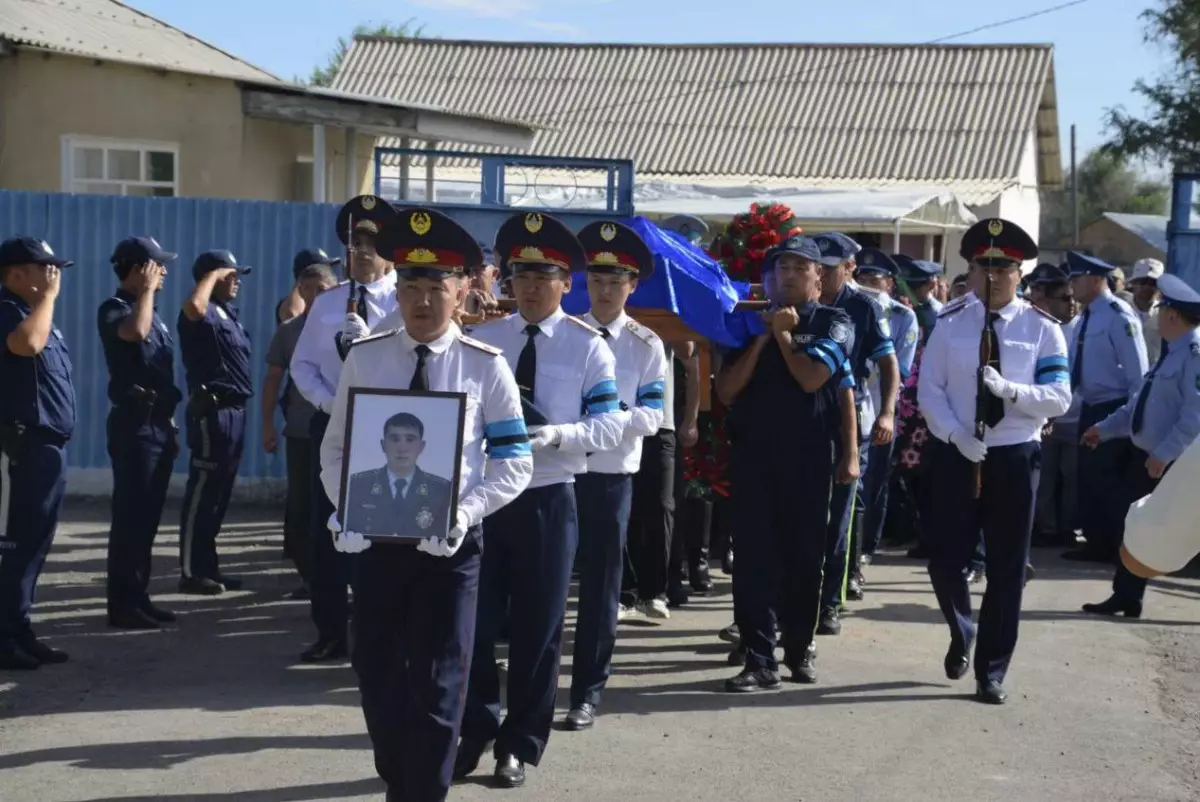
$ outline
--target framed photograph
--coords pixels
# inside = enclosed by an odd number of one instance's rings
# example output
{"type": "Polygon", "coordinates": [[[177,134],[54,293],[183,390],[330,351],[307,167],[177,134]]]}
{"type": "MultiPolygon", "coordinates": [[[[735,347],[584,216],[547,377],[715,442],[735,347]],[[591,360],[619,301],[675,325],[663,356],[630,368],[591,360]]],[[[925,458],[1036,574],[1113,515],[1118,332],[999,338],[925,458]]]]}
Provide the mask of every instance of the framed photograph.
{"type": "Polygon", "coordinates": [[[466,394],[365,388],[349,388],[339,512],[343,528],[377,541],[412,543],[431,537],[446,538],[454,525],[460,481],[466,394]]]}

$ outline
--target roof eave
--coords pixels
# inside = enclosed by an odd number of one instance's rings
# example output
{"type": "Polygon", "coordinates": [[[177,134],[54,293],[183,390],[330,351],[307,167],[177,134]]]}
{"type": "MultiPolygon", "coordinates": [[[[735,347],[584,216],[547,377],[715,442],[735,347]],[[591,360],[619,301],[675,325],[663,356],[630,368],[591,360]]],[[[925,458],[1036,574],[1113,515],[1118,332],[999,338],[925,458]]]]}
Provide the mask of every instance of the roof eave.
{"type": "Polygon", "coordinates": [[[1064,178],[1056,93],[1056,86],[1053,56],[1051,51],[1043,81],[1043,88],[1035,119],[1037,140],[1039,187],[1046,189],[1061,189],[1064,184],[1064,178]]]}

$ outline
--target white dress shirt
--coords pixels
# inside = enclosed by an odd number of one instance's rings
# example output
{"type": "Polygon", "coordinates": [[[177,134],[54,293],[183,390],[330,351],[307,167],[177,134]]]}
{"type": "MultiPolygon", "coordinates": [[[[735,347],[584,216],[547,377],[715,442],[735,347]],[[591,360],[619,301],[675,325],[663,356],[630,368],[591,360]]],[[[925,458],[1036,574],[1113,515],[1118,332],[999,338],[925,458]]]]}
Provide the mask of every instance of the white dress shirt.
{"type": "Polygon", "coordinates": [[[609,332],[607,343],[615,358],[617,391],[621,402],[631,415],[620,444],[612,450],[594,452],[587,457],[587,471],[608,474],[635,474],[640,468],[643,437],[656,434],[661,427],[664,419],[665,385],[669,368],[662,342],[654,332],[631,318],[624,311],[611,323],[603,326],[590,312],[582,316],[583,320],[598,330],[609,332]]]}
{"type": "MultiPolygon", "coordinates": [[[[1000,309],[995,328],[999,340],[1000,374],[1015,386],[1015,398],[1004,398],[1005,415],[995,428],[987,428],[984,441],[989,446],[1008,446],[1041,439],[1039,434],[1047,419],[1057,417],[1067,411],[1071,398],[1066,342],[1058,322],[1020,298],[1000,309]]],[[[985,312],[983,304],[971,293],[944,308],[926,346],[921,366],[917,400],[931,434],[946,443],[956,431],[974,436],[979,352],[985,312]]]]}
{"type": "MultiPolygon", "coordinates": [[[[342,359],[337,350],[336,337],[340,333],[347,315],[348,285],[344,282],[316,296],[312,304],[291,360],[290,369],[291,380],[304,398],[326,414],[330,412],[343,366],[342,359]]],[[[395,272],[391,272],[373,283],[356,285],[366,290],[367,322],[369,327],[397,309],[395,272]]]]}
{"type": "MultiPolygon", "coordinates": [[[[454,324],[441,338],[426,344],[431,349],[426,361],[429,390],[464,393],[466,397],[457,522],[465,531],[516,498],[528,484],[533,472],[533,461],[523,419],[519,391],[510,369],[498,350],[463,335],[454,324]]],[[[326,435],[321,444],[321,480],[329,498],[337,507],[340,497],[348,392],[350,388],[408,389],[416,368],[415,341],[401,329],[360,339],[352,346],[343,367],[326,435]]]]}
{"type": "MultiPolygon", "coordinates": [[[[573,483],[575,475],[587,470],[587,453],[614,449],[620,444],[631,413],[620,410],[617,394],[614,356],[596,330],[586,323],[567,315],[560,308],[538,324],[540,332],[534,339],[537,358],[533,401],[560,430],[560,445],[545,448],[534,455],[534,474],[530,486],[535,488],[560,483],[573,483]]],[[[528,339],[524,329],[529,323],[519,314],[487,322],[473,329],[471,336],[501,349],[511,369],[515,372],[519,356],[528,339]]]]}

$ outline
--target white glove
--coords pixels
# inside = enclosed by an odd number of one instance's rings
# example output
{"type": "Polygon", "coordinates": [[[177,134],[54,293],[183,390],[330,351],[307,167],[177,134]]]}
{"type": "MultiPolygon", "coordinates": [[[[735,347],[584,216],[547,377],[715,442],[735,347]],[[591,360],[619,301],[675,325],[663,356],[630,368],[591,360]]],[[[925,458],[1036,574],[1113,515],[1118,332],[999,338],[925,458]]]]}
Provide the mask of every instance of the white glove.
{"type": "Polygon", "coordinates": [[[949,438],[951,443],[956,446],[962,455],[972,463],[980,463],[986,458],[987,448],[985,443],[964,431],[960,430],[952,433],[949,438]]]}
{"type": "Polygon", "coordinates": [[[983,371],[983,380],[986,387],[994,396],[1011,402],[1015,402],[1016,389],[1015,384],[1005,379],[1002,375],[991,366],[986,366],[983,371]]]}
{"type": "Polygon", "coordinates": [[[333,535],[335,551],[345,553],[356,554],[364,551],[371,546],[371,541],[365,538],[362,534],[348,531],[343,533],[335,511],[329,518],[327,526],[333,535]]]}
{"type": "Polygon", "coordinates": [[[529,429],[530,446],[532,451],[536,452],[550,446],[556,446],[560,444],[561,440],[561,430],[555,425],[545,425],[529,429]]]}
{"type": "Polygon", "coordinates": [[[347,345],[370,334],[370,329],[364,319],[355,313],[348,313],[345,318],[341,332],[343,343],[347,345]]]}
{"type": "Polygon", "coordinates": [[[451,557],[459,550],[465,541],[466,531],[468,527],[465,513],[460,509],[456,516],[456,524],[449,532],[447,538],[432,537],[421,540],[417,546],[417,550],[436,557],[451,557]]]}

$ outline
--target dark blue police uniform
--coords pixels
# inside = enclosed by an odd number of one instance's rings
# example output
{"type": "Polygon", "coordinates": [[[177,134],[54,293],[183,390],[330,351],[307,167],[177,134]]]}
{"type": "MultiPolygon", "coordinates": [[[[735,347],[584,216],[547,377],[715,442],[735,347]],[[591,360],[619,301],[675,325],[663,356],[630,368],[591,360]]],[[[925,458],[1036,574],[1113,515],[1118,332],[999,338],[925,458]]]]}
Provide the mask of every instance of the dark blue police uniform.
{"type": "MultiPolygon", "coordinates": [[[[152,627],[158,610],[151,605],[146,591],[151,573],[152,549],[165,501],[174,460],[179,450],[178,433],[173,416],[182,395],[173,382],[174,345],[169,329],[155,310],[148,337],[142,342],[123,341],[118,332],[123,323],[134,315],[138,297],[124,289],[120,289],[99,305],[98,329],[109,373],[108,397],[112,406],[107,421],[107,444],[113,472],[112,521],[109,538],[107,566],[107,607],[112,625],[152,627]],[[136,613],[152,616],[149,620],[136,613]]],[[[111,260],[123,272],[152,260],[165,266],[177,256],[162,249],[153,239],[135,236],[119,243],[111,260]]]]}
{"type": "MultiPolygon", "coordinates": [[[[204,317],[194,322],[181,313],[177,325],[189,396],[187,415],[187,443],[191,453],[188,480],[181,516],[181,570],[183,583],[205,579],[222,584],[215,542],[230,500],[243,448],[246,423],[246,401],[253,395],[250,364],[251,344],[247,333],[238,320],[235,303],[210,300],[204,317]]],[[[201,253],[192,270],[196,280],[214,270],[233,266],[245,275],[251,268],[239,267],[232,253],[222,250],[201,253]]]]}
{"type": "MultiPolygon", "coordinates": [[[[820,609],[829,501],[835,469],[834,442],[841,425],[837,389],[853,385],[847,354],[854,347],[852,322],[846,311],[810,302],[797,308],[800,322],[792,334],[794,346],[829,367],[832,376],[817,393],[806,392],[793,377],[776,342],[767,342],[759,355],[751,379],[731,405],[728,418],[734,510],[738,521],[737,568],[733,576],[734,612],[746,657],[744,673],[726,684],[730,691],[758,690],[778,683],[775,638],[777,612],[782,624],[785,661],[798,681],[814,681],[810,649],[820,609]],[[773,683],[764,684],[752,675],[773,674],[773,683]]],[[[725,354],[724,363],[731,366],[745,357],[748,347],[725,354]]],[[[777,253],[769,255],[763,270],[769,270],[777,253]]]]}
{"type": "MultiPolygon", "coordinates": [[[[67,655],[40,644],[32,631],[29,615],[37,583],[53,539],[65,490],[65,446],[73,432],[77,415],[70,356],[61,331],[55,325],[43,349],[34,357],[17,356],[7,348],[7,338],[32,312],[30,305],[13,291],[0,288],[0,376],[0,511],[0,617],[0,668],[36,668],[39,664],[65,661],[67,655]]],[[[18,265],[69,266],[73,263],[58,258],[44,241],[22,236],[0,243],[0,269],[18,265]]]]}

